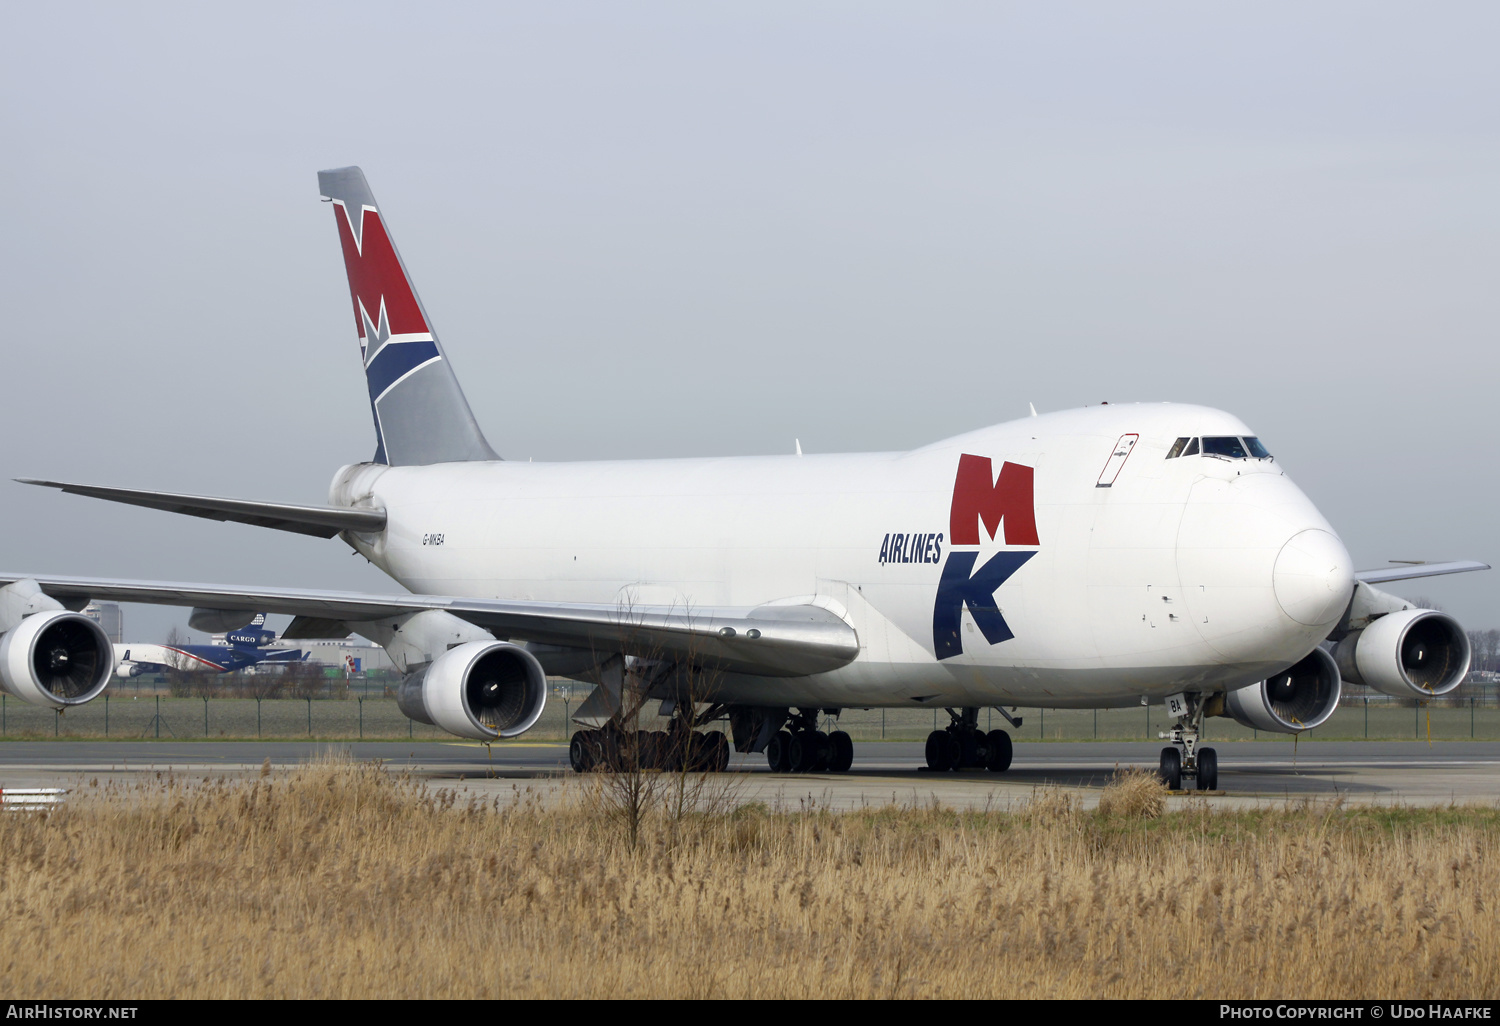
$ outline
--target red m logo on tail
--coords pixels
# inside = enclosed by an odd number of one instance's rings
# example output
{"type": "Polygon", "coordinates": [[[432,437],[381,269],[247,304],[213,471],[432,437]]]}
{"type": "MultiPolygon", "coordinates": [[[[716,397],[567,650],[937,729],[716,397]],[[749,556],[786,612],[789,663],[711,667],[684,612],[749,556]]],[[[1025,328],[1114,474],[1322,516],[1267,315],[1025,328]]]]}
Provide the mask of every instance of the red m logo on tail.
{"type": "Polygon", "coordinates": [[[421,313],[414,291],[407,280],[393,245],[376,210],[370,208],[353,213],[341,202],[334,205],[358,331],[363,339],[365,331],[360,304],[373,322],[379,322],[382,299],[385,304],[390,333],[395,334],[425,333],[429,330],[421,313]],[[361,217],[360,231],[355,232],[350,217],[361,217]]]}
{"type": "Polygon", "coordinates": [[[1034,509],[1034,468],[1007,462],[1003,463],[998,480],[993,475],[991,458],[962,453],[960,458],[951,506],[949,545],[980,545],[979,521],[982,521],[991,538],[995,537],[1003,520],[1005,545],[1039,545],[1034,509]]]}

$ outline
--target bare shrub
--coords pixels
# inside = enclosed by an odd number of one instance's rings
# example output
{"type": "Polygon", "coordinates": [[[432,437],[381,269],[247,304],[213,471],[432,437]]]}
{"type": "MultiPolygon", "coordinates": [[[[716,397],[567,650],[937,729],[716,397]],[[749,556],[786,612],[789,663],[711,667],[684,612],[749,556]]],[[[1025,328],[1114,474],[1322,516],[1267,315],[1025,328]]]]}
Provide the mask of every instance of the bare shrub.
{"type": "Polygon", "coordinates": [[[638,845],[642,828],[649,816],[663,803],[668,787],[668,778],[660,772],[647,768],[636,730],[631,730],[625,743],[607,754],[611,760],[587,792],[591,804],[623,827],[628,847],[633,852],[638,845]]]}
{"type": "Polygon", "coordinates": [[[1116,817],[1136,819],[1153,819],[1161,817],[1165,813],[1167,790],[1155,773],[1135,768],[1117,772],[1115,777],[1101,792],[1097,809],[1103,817],[1116,817]]]}

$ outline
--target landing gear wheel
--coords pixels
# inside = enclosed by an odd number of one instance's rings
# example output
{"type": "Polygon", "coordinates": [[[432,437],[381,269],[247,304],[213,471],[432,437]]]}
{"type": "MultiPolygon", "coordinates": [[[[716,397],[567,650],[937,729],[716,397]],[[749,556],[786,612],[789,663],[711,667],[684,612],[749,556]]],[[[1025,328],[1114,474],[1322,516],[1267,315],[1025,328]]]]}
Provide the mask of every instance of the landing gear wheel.
{"type": "Polygon", "coordinates": [[[951,732],[945,732],[948,764],[951,770],[959,770],[963,768],[962,761],[963,747],[959,737],[951,732]]]}
{"type": "Polygon", "coordinates": [[[668,731],[660,747],[660,757],[657,765],[664,771],[675,772],[682,770],[685,765],[684,761],[687,755],[685,742],[681,734],[675,731],[668,731]]]}
{"type": "Polygon", "coordinates": [[[948,745],[948,769],[963,769],[963,746],[957,737],[945,730],[944,735],[948,739],[944,743],[948,745]]]}
{"type": "Polygon", "coordinates": [[[1218,791],[1218,776],[1217,753],[1214,748],[1199,748],[1196,753],[1197,763],[1197,789],[1201,791],[1218,791]]]}
{"type": "Polygon", "coordinates": [[[831,753],[831,747],[828,734],[814,730],[812,735],[816,744],[816,755],[813,767],[813,772],[824,772],[828,770],[831,753]]]}
{"type": "Polygon", "coordinates": [[[791,771],[797,773],[806,773],[815,772],[818,764],[821,747],[818,742],[817,731],[799,730],[792,737],[790,756],[791,771]]]}
{"type": "Polygon", "coordinates": [[[846,772],[852,767],[853,755],[852,738],[846,732],[837,731],[829,735],[829,748],[828,771],[838,773],[846,772]]]}
{"type": "Polygon", "coordinates": [[[712,731],[704,735],[704,740],[702,761],[706,769],[710,772],[723,772],[727,769],[729,761],[729,746],[726,736],[720,731],[712,731]]]}
{"type": "Polygon", "coordinates": [[[570,740],[569,747],[569,759],[571,767],[575,772],[582,773],[588,772],[592,767],[591,753],[585,731],[575,731],[570,740]]]}
{"type": "Polygon", "coordinates": [[[944,731],[934,731],[928,735],[925,747],[925,756],[928,769],[935,771],[945,771],[951,768],[951,762],[949,756],[949,735],[944,731]]]}
{"type": "Polygon", "coordinates": [[[1008,733],[1002,730],[992,730],[986,736],[987,755],[985,765],[988,770],[994,772],[1003,772],[1010,767],[1013,755],[1012,741],[1008,733]]]}
{"type": "Polygon", "coordinates": [[[712,770],[714,757],[710,749],[709,735],[690,731],[685,736],[685,748],[683,768],[691,772],[703,772],[712,770]]]}
{"type": "Polygon", "coordinates": [[[961,769],[983,768],[986,760],[982,757],[981,747],[984,739],[982,735],[976,731],[965,731],[956,738],[958,745],[958,755],[955,768],[961,769]]]}
{"type": "Polygon", "coordinates": [[[640,730],[635,733],[635,765],[641,769],[654,769],[659,768],[651,731],[640,730]]]}
{"type": "Polygon", "coordinates": [[[1176,747],[1169,747],[1161,749],[1158,775],[1160,780],[1168,790],[1175,791],[1181,790],[1181,753],[1176,747]]]}
{"type": "Polygon", "coordinates": [[[769,742],[766,749],[767,761],[772,772],[783,773],[789,772],[791,768],[791,759],[792,735],[787,731],[781,730],[769,742]]]}
{"type": "Polygon", "coordinates": [[[618,732],[606,729],[591,731],[591,746],[594,753],[594,767],[610,773],[617,772],[621,765],[621,739],[618,732]]]}

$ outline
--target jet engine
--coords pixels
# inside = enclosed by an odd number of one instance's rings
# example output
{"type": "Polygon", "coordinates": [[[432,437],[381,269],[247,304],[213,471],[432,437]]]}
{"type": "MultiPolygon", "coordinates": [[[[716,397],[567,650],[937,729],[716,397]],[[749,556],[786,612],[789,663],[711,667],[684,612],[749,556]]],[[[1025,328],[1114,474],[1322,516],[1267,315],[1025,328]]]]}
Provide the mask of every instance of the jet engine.
{"type": "Polygon", "coordinates": [[[0,638],[0,686],[6,693],[29,703],[58,709],[86,703],[99,695],[110,680],[113,669],[113,646],[100,626],[87,616],[64,610],[48,610],[27,616],[0,638]]]}
{"type": "Polygon", "coordinates": [[[546,698],[546,675],[537,659],[523,648],[509,643],[474,641],[460,644],[438,656],[427,668],[414,674],[404,682],[398,694],[398,705],[409,718],[435,725],[457,736],[484,741],[518,736],[534,725],[542,713],[546,698]]]}
{"type": "Polygon", "coordinates": [[[1296,733],[1320,726],[1336,711],[1341,693],[1341,677],[1338,664],[1327,651],[1318,647],[1295,665],[1256,684],[1230,692],[1225,697],[1223,715],[1230,716],[1242,725],[1273,732],[1296,733]]]}
{"type": "Polygon", "coordinates": [[[1381,615],[1362,630],[1351,633],[1339,641],[1333,653],[1345,680],[1366,685],[1386,694],[1402,698],[1430,698],[1450,692],[1462,682],[1469,669],[1471,650],[1467,635],[1457,622],[1442,612],[1424,609],[1406,609],[1381,615]]]}

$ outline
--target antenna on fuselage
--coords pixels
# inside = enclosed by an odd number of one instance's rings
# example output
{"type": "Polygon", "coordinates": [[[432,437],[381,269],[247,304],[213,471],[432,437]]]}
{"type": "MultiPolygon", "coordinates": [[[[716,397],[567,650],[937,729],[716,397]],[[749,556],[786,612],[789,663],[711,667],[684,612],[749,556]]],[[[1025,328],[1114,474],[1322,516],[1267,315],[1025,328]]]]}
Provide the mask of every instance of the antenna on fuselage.
{"type": "Polygon", "coordinates": [[[800,444],[800,439],[794,439],[795,449],[795,454],[799,457],[803,455],[800,444]]]}
{"type": "Polygon", "coordinates": [[[1037,417],[1038,415],[1036,410],[1034,404],[1028,403],[1030,410],[1030,417],[1037,417]]]}

